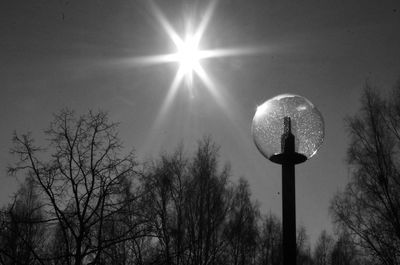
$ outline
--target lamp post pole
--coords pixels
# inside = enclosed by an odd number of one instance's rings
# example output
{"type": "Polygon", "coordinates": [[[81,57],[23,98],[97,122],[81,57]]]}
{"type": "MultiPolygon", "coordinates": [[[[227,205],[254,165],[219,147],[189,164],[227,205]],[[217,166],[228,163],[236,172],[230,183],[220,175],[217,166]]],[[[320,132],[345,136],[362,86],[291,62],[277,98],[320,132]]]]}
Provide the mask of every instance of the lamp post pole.
{"type": "Polygon", "coordinates": [[[310,101],[303,97],[291,94],[282,94],[265,101],[262,105],[258,106],[252,122],[252,133],[254,142],[261,154],[272,162],[280,164],[282,168],[282,206],[283,240],[282,244],[283,254],[283,265],[296,265],[296,227],[295,182],[295,165],[303,162],[315,155],[323,141],[324,135],[324,124],[322,116],[318,110],[310,101]],[[292,122],[296,123],[292,128],[292,122]]]}
{"type": "Polygon", "coordinates": [[[291,131],[291,122],[290,117],[284,117],[284,132],[281,138],[281,153],[271,157],[271,161],[282,165],[282,211],[283,233],[283,265],[296,265],[296,220],[295,197],[295,164],[301,163],[306,161],[307,157],[295,152],[295,138],[291,131]]]}
{"type": "Polygon", "coordinates": [[[293,163],[288,163],[286,164],[282,164],[282,191],[283,233],[283,265],[296,265],[296,221],[295,198],[295,168],[293,163]]]}

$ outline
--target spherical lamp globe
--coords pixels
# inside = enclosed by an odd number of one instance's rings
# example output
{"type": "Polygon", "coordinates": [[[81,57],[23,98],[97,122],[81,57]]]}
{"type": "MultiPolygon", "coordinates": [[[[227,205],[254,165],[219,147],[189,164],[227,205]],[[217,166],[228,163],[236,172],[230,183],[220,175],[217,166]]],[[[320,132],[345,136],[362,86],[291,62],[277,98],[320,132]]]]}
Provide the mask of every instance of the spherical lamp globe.
{"type": "Polygon", "coordinates": [[[324,122],[321,114],[315,106],[308,100],[301,96],[290,94],[282,94],[268,100],[258,107],[252,122],[252,134],[255,144],[260,152],[271,161],[276,162],[276,157],[284,152],[284,145],[283,138],[289,134],[294,135],[294,151],[298,159],[297,163],[303,162],[315,155],[322,143],[324,138],[324,122]]]}

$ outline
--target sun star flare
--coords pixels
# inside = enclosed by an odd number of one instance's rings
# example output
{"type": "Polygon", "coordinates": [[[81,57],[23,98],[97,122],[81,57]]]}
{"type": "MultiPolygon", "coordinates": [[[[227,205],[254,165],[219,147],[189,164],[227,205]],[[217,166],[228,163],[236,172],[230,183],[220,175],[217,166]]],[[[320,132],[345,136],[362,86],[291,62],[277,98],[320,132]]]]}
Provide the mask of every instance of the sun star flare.
{"type": "Polygon", "coordinates": [[[195,40],[195,39],[192,35],[188,35],[184,40],[178,47],[177,58],[180,65],[180,67],[185,74],[191,74],[195,68],[199,66],[199,60],[201,59],[201,55],[198,49],[198,44],[195,40]]]}
{"type": "Polygon", "coordinates": [[[201,65],[201,61],[219,57],[227,57],[245,55],[251,55],[263,53],[267,51],[266,47],[225,48],[221,49],[201,49],[201,42],[216,7],[217,0],[211,0],[202,14],[201,19],[197,27],[191,27],[193,21],[187,20],[185,26],[186,30],[185,34],[178,34],[161,10],[152,0],[150,2],[153,13],[156,19],[160,24],[166,34],[175,46],[175,51],[171,53],[132,58],[128,60],[134,65],[141,66],[168,63],[177,63],[178,67],[174,78],[171,83],[156,120],[153,126],[157,126],[163,119],[174,99],[178,90],[184,83],[190,94],[191,98],[194,98],[194,85],[196,76],[201,82],[203,87],[207,89],[215,100],[218,105],[223,109],[226,114],[230,113],[225,102],[225,98],[218,87],[208,75],[206,69],[201,65]]]}

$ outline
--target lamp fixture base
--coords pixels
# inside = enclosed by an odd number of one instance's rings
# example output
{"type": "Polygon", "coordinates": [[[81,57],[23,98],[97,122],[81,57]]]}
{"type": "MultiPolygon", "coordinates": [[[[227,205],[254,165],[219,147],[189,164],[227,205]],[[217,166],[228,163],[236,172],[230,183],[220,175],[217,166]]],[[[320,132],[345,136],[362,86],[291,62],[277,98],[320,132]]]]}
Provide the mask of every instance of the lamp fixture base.
{"type": "Polygon", "coordinates": [[[307,158],[306,156],[296,152],[292,152],[288,153],[282,153],[274,155],[269,158],[269,160],[275,163],[283,165],[286,164],[299,164],[304,162],[308,159],[307,158]]]}

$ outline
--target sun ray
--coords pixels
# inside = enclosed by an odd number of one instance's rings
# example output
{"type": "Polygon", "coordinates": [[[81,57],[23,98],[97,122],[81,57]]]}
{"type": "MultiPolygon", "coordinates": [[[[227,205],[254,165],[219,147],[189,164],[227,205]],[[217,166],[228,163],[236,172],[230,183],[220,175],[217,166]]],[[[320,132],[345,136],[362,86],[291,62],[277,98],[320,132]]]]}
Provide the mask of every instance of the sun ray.
{"type": "MultiPolygon", "coordinates": [[[[176,51],[163,54],[144,56],[127,59],[128,63],[133,66],[143,66],[159,64],[172,63],[178,64],[175,76],[173,78],[159,109],[148,136],[142,147],[147,148],[153,145],[153,141],[157,139],[156,135],[165,133],[165,127],[166,117],[181,87],[187,88],[190,98],[194,98],[197,88],[205,88],[228,119],[235,129],[240,130],[242,136],[245,135],[237,124],[238,117],[242,114],[234,112],[236,111],[229,106],[236,101],[229,93],[209,76],[202,64],[202,60],[225,57],[247,56],[271,53],[272,46],[252,46],[228,48],[202,49],[201,44],[216,8],[218,0],[210,0],[198,24],[194,24],[190,17],[185,23],[185,30],[182,34],[178,34],[176,30],[154,1],[150,0],[150,6],[156,20],[164,31],[167,36],[175,46],[176,51]]],[[[188,106],[192,108],[194,104],[189,103],[188,106]]],[[[194,117],[190,117],[190,122],[194,117]]]]}
{"type": "Polygon", "coordinates": [[[205,13],[203,14],[203,18],[200,23],[194,35],[195,39],[197,43],[201,43],[200,42],[208,25],[215,10],[217,3],[217,1],[216,0],[212,0],[207,7],[205,13]]]}
{"type": "Polygon", "coordinates": [[[175,46],[176,51],[171,53],[138,57],[127,59],[130,64],[136,66],[142,66],[169,63],[177,63],[178,65],[176,73],[167,91],[165,98],[162,103],[155,121],[152,127],[155,132],[160,128],[171,106],[175,99],[179,89],[182,85],[187,88],[191,98],[194,98],[194,85],[197,77],[211,95],[227,117],[233,122],[234,116],[233,112],[229,110],[227,99],[229,99],[229,95],[223,95],[223,90],[219,88],[209,76],[201,63],[202,60],[206,60],[214,58],[248,55],[254,55],[269,52],[268,48],[264,46],[242,47],[235,48],[201,49],[201,42],[209,25],[217,5],[217,0],[210,0],[206,8],[198,25],[194,27],[190,20],[186,21],[185,32],[180,36],[162,11],[153,1],[150,1],[151,9],[157,21],[175,46]]]}
{"type": "MultiPolygon", "coordinates": [[[[219,57],[225,57],[258,54],[267,51],[266,47],[255,47],[233,48],[205,50],[201,50],[199,46],[217,5],[217,0],[211,0],[207,6],[200,22],[193,32],[190,20],[186,26],[186,31],[184,37],[179,36],[159,7],[152,1],[150,1],[151,7],[155,17],[165,31],[167,35],[172,41],[176,47],[176,53],[137,57],[130,59],[130,63],[137,66],[144,65],[150,65],[177,62],[179,65],[176,76],[172,84],[169,89],[174,88],[176,91],[183,81],[193,97],[192,91],[195,75],[199,76],[203,82],[208,82],[206,85],[210,91],[217,89],[215,88],[210,89],[212,82],[204,69],[200,63],[201,60],[219,57]]],[[[162,105],[169,104],[172,102],[167,95],[167,97],[162,105]]],[[[168,95],[172,94],[169,90],[168,95]]]]}
{"type": "Polygon", "coordinates": [[[171,39],[174,43],[176,45],[180,45],[182,44],[182,40],[180,37],[173,28],[167,19],[162,12],[158,7],[153,1],[150,1],[151,6],[156,18],[161,25],[163,27],[167,34],[171,39]]]}
{"type": "Polygon", "coordinates": [[[265,46],[256,46],[252,47],[232,48],[219,49],[207,50],[203,50],[199,51],[199,56],[203,59],[213,58],[238,56],[249,55],[257,55],[262,53],[266,53],[270,51],[270,48],[269,48],[265,46]]]}
{"type": "Polygon", "coordinates": [[[200,78],[204,84],[205,86],[212,95],[215,100],[220,106],[227,115],[228,113],[228,107],[224,99],[219,92],[219,91],[214,83],[209,77],[204,68],[199,65],[195,70],[197,74],[200,78]]]}
{"type": "Polygon", "coordinates": [[[157,116],[157,121],[156,119],[155,125],[157,126],[165,116],[169,108],[175,97],[178,90],[180,84],[184,76],[184,74],[182,70],[178,70],[171,84],[166,97],[162,104],[162,105],[157,116]]]}
{"type": "Polygon", "coordinates": [[[165,54],[148,56],[136,57],[127,59],[126,62],[134,66],[147,66],[159,64],[176,62],[176,56],[175,52],[170,54],[165,54]]]}

